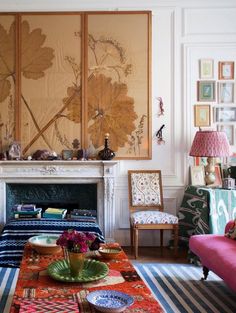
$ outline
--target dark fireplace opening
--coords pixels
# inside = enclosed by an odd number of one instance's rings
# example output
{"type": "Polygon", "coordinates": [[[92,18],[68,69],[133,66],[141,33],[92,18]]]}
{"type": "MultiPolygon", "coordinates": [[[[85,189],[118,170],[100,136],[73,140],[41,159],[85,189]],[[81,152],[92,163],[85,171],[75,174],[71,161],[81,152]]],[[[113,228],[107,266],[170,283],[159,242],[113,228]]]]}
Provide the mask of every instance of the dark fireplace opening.
{"type": "Polygon", "coordinates": [[[11,183],[6,185],[6,218],[7,222],[10,219],[13,206],[16,204],[35,204],[37,208],[42,208],[43,211],[49,207],[62,208],[66,208],[68,214],[74,209],[87,210],[91,210],[95,216],[94,212],[97,212],[97,183],[83,184],[19,184],[11,183]]]}

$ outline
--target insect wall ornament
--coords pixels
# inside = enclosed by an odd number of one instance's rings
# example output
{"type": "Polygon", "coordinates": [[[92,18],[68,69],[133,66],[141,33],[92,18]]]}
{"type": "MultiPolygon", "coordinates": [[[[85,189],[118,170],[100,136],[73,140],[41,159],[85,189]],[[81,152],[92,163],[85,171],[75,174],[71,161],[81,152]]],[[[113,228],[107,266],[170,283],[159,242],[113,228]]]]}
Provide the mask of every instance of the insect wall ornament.
{"type": "Polygon", "coordinates": [[[159,109],[158,116],[164,115],[164,104],[162,98],[163,97],[159,97],[157,98],[159,105],[159,109]]]}
{"type": "Polygon", "coordinates": [[[156,132],[157,142],[159,145],[164,144],[165,144],[165,140],[163,138],[162,131],[165,126],[164,123],[157,132],[157,134],[156,132]]]}

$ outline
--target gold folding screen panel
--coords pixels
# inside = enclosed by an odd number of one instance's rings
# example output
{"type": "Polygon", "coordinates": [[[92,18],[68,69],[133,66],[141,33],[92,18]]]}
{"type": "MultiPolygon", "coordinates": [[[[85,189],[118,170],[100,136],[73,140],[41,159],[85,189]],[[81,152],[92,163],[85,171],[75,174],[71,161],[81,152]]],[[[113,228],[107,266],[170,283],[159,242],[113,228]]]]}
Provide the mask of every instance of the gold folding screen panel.
{"type": "Polygon", "coordinates": [[[103,148],[105,132],[110,134],[110,148],[116,152],[116,157],[120,159],[147,159],[151,157],[150,70],[150,33],[151,17],[150,12],[79,12],[77,13],[25,13],[0,15],[0,52],[2,56],[0,63],[0,124],[1,148],[2,152],[15,139],[21,142],[23,156],[32,155],[35,151],[45,149],[59,153],[63,150],[73,148],[73,142],[78,139],[82,148],[97,152],[103,148]]]}

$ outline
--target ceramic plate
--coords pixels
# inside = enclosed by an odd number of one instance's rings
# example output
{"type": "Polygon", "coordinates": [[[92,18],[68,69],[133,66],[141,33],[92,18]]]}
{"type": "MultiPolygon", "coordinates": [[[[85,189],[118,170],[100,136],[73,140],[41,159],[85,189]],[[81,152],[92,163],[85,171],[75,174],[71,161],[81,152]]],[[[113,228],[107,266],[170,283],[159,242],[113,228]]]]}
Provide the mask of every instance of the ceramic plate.
{"type": "Polygon", "coordinates": [[[134,300],[131,296],[122,292],[111,290],[99,290],[92,292],[87,295],[87,299],[90,304],[95,307],[98,311],[103,312],[115,313],[122,312],[129,306],[133,304],[134,300]]]}
{"type": "Polygon", "coordinates": [[[54,247],[57,246],[56,242],[59,237],[59,235],[56,235],[46,234],[44,235],[34,236],[30,238],[29,239],[28,241],[32,244],[36,246],[50,247],[54,247]]]}
{"type": "Polygon", "coordinates": [[[119,247],[113,247],[115,248],[109,247],[100,247],[98,250],[102,257],[109,259],[110,259],[114,258],[120,254],[121,250],[121,248],[119,247]]]}
{"type": "Polygon", "coordinates": [[[66,282],[83,282],[81,283],[88,282],[98,280],[107,276],[108,272],[108,267],[105,263],[94,260],[89,259],[85,260],[84,264],[84,268],[79,276],[73,276],[71,275],[68,261],[64,259],[65,260],[58,260],[49,265],[48,270],[47,268],[49,276],[56,280],[66,282]]]}

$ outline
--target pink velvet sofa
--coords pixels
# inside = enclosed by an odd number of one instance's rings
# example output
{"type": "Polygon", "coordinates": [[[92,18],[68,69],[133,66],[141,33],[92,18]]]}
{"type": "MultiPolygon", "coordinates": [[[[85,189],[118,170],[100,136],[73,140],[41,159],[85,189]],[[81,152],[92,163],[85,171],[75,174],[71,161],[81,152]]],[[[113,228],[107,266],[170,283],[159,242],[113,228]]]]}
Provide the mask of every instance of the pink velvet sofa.
{"type": "MultiPolygon", "coordinates": [[[[212,271],[224,280],[229,287],[236,292],[236,240],[231,239],[224,236],[224,235],[207,234],[205,235],[191,235],[189,243],[189,247],[192,252],[200,258],[203,267],[203,271],[204,277],[201,279],[206,280],[210,269],[212,271]]],[[[227,223],[225,230],[226,234],[234,225],[234,220],[227,223]]]]}

